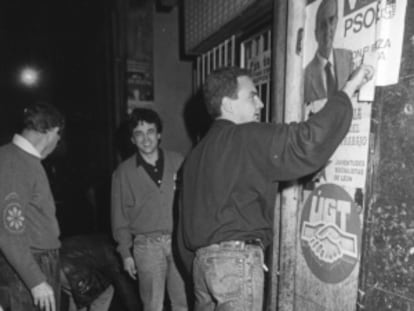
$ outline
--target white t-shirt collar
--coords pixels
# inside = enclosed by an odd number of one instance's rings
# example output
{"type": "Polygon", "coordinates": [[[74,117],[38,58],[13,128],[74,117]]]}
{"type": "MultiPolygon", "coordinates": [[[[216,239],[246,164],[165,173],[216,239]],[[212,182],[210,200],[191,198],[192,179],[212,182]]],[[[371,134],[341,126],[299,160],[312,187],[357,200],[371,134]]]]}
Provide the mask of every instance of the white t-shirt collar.
{"type": "Polygon", "coordinates": [[[21,149],[34,156],[40,159],[42,158],[41,154],[38,151],[27,139],[22,136],[18,134],[16,134],[13,136],[12,143],[14,144],[21,149]]]}

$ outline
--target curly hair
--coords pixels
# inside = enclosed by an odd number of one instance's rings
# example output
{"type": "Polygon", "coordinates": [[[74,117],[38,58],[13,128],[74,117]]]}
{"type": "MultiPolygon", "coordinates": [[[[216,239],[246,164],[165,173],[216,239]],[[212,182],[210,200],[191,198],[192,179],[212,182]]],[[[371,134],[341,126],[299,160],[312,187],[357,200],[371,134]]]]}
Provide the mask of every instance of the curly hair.
{"type": "Polygon", "coordinates": [[[145,108],[135,108],[131,113],[128,120],[128,126],[129,134],[132,135],[133,131],[137,126],[140,122],[144,122],[148,123],[155,124],[158,133],[162,133],[162,123],[161,119],[158,114],[158,113],[151,109],[145,108]]]}
{"type": "Polygon", "coordinates": [[[22,130],[32,130],[41,133],[45,133],[53,128],[58,127],[61,132],[64,128],[65,124],[65,120],[61,112],[55,107],[45,103],[36,103],[26,107],[23,112],[22,130]]]}

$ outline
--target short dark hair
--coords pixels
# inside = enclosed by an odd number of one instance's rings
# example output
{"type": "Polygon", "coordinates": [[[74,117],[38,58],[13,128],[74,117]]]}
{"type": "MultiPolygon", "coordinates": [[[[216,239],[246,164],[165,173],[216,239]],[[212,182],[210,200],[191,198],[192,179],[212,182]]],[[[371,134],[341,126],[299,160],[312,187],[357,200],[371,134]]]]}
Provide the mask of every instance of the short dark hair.
{"type": "Polygon", "coordinates": [[[135,108],[131,113],[128,120],[128,127],[130,135],[132,136],[133,132],[133,130],[137,127],[140,122],[144,122],[148,123],[155,124],[158,133],[162,133],[162,123],[161,119],[158,114],[154,110],[146,108],[135,108]]]}
{"type": "Polygon", "coordinates": [[[64,117],[60,111],[55,107],[46,103],[35,103],[25,107],[23,113],[22,130],[30,130],[35,131],[41,133],[45,133],[53,128],[58,127],[61,132],[64,129],[65,123],[64,117]]]}
{"type": "Polygon", "coordinates": [[[215,118],[221,115],[221,105],[223,97],[237,98],[238,82],[237,78],[242,76],[246,76],[250,77],[251,74],[249,70],[237,67],[223,67],[219,69],[212,72],[207,78],[203,86],[204,99],[207,110],[212,117],[215,118]]]}

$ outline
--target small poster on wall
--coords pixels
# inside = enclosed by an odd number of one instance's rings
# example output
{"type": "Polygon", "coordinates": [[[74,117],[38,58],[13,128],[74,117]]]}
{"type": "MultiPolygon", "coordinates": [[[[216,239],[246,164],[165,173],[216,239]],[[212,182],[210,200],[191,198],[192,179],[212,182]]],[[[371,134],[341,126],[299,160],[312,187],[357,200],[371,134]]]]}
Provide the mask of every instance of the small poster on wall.
{"type": "Polygon", "coordinates": [[[153,59],[153,1],[149,0],[130,0],[129,4],[127,24],[127,66],[126,74],[127,102],[128,112],[137,107],[141,107],[153,103],[154,99],[153,59]]]}
{"type": "Polygon", "coordinates": [[[153,82],[152,69],[147,63],[138,61],[128,60],[127,65],[127,90],[128,112],[137,107],[145,106],[153,103],[154,98],[153,89],[153,82]]]}

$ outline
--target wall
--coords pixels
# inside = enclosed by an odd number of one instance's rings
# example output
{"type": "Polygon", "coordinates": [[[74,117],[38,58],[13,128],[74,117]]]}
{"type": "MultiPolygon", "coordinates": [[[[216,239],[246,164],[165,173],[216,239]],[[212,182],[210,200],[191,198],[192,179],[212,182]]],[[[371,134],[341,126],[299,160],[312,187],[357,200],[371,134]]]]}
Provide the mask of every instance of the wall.
{"type": "Polygon", "coordinates": [[[159,112],[164,123],[164,128],[162,138],[162,147],[180,152],[184,154],[190,150],[191,146],[191,141],[186,130],[183,113],[186,102],[191,98],[192,92],[192,62],[180,60],[180,52],[179,41],[180,43],[179,31],[178,14],[179,10],[176,6],[173,10],[167,13],[163,12],[154,12],[154,79],[155,109],[159,112]]]}
{"type": "Polygon", "coordinates": [[[400,70],[399,82],[394,85],[377,89],[376,98],[373,114],[373,132],[376,136],[375,147],[375,155],[372,166],[372,186],[368,212],[366,216],[365,238],[363,250],[359,304],[361,310],[388,310],[409,311],[414,309],[414,194],[413,190],[414,180],[414,159],[413,155],[414,145],[414,51],[413,47],[414,25],[413,19],[414,13],[414,1],[407,1],[407,5],[403,49],[400,70]]]}

